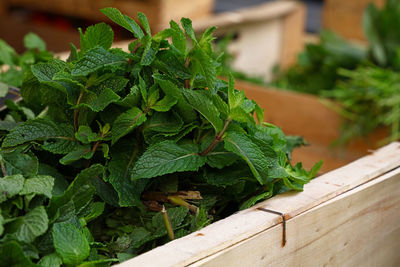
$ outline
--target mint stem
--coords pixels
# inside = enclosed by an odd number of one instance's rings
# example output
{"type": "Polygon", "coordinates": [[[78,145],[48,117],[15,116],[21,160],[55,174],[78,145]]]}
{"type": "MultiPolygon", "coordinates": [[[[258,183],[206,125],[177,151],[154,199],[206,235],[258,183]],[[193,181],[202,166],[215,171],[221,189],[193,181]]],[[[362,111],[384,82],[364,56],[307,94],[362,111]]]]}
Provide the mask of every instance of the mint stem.
{"type": "Polygon", "coordinates": [[[3,177],[4,177],[8,176],[5,166],[3,160],[0,160],[0,164],[3,175],[3,177]]]}
{"type": "MultiPolygon", "coordinates": [[[[79,115],[79,108],[78,108],[74,110],[74,127],[75,131],[78,131],[78,127],[79,127],[78,123],[79,115]]],[[[76,105],[79,105],[82,99],[85,92],[86,91],[82,90],[78,98],[76,105]]]]}
{"type": "Polygon", "coordinates": [[[171,221],[166,210],[164,206],[162,206],[162,211],[161,211],[164,224],[167,231],[168,236],[170,240],[173,240],[174,238],[174,234],[172,226],[171,221]]]}
{"type": "Polygon", "coordinates": [[[220,133],[215,137],[213,141],[203,152],[199,153],[200,156],[205,156],[212,151],[215,147],[222,139],[222,137],[226,130],[231,120],[229,117],[225,122],[224,126],[220,133]]]}

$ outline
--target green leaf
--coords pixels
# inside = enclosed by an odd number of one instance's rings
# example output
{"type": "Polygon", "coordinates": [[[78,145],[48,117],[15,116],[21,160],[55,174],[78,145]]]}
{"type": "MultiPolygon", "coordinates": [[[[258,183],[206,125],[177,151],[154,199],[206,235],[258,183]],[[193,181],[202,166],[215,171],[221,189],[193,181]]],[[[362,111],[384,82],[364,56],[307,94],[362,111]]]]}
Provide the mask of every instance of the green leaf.
{"type": "Polygon", "coordinates": [[[245,100],[245,95],[243,91],[239,91],[235,89],[235,83],[234,78],[232,74],[229,75],[228,92],[228,98],[229,106],[231,110],[241,106],[242,104],[245,100]]]}
{"type": "Polygon", "coordinates": [[[3,234],[4,230],[4,220],[5,222],[3,215],[2,217],[1,208],[0,211],[0,236],[3,234]]]}
{"type": "Polygon", "coordinates": [[[150,108],[159,112],[166,112],[170,110],[178,101],[178,100],[173,97],[167,95],[165,97],[158,101],[153,105],[150,108]]]}
{"type": "Polygon", "coordinates": [[[63,154],[64,153],[68,153],[72,151],[77,147],[77,143],[74,137],[74,134],[72,126],[59,124],[58,125],[53,122],[49,120],[38,118],[39,119],[30,120],[15,127],[6,137],[3,142],[2,147],[11,147],[19,145],[27,142],[36,141],[44,141],[43,148],[51,152],[63,154]]]}
{"type": "Polygon", "coordinates": [[[25,180],[23,176],[19,174],[16,175],[8,176],[1,178],[0,179],[0,203],[5,201],[8,198],[10,198],[18,194],[22,189],[24,185],[24,180],[25,180]]]}
{"type": "Polygon", "coordinates": [[[10,241],[8,242],[0,245],[0,251],[1,265],[4,266],[26,267],[37,267],[40,265],[33,264],[30,258],[26,256],[21,245],[16,241],[10,241]]]}
{"type": "Polygon", "coordinates": [[[20,217],[15,221],[14,221],[12,226],[13,232],[18,240],[22,242],[30,243],[34,241],[37,237],[43,234],[47,231],[48,227],[48,219],[47,214],[43,206],[38,206],[26,214],[22,217],[20,217]]]}
{"type": "Polygon", "coordinates": [[[47,197],[47,198],[51,198],[52,196],[52,192],[54,184],[54,178],[49,176],[39,175],[25,180],[25,182],[22,190],[20,191],[19,195],[31,195],[29,194],[38,195],[43,195],[47,197]]]}
{"type": "Polygon", "coordinates": [[[72,70],[71,74],[75,76],[85,76],[98,70],[104,68],[126,64],[126,60],[121,56],[110,52],[102,47],[98,46],[87,51],[83,57],[77,61],[72,70]]]}
{"type": "Polygon", "coordinates": [[[133,20],[127,16],[122,14],[118,9],[109,7],[101,9],[101,12],[107,16],[110,19],[117,24],[123,27],[134,34],[136,38],[140,39],[141,40],[144,36],[144,34],[139,25],[133,20]]]}
{"type": "MultiPolygon", "coordinates": [[[[218,143],[215,147],[211,152],[206,155],[207,159],[206,163],[211,167],[220,169],[233,164],[239,159],[240,159],[238,156],[231,152],[224,149],[224,147],[223,143],[218,143]]],[[[201,144],[201,151],[203,151],[214,141],[215,137],[213,136],[208,136],[201,144]]]]}
{"type": "Polygon", "coordinates": [[[66,64],[66,63],[58,59],[53,59],[50,61],[36,64],[31,67],[32,72],[37,79],[41,82],[52,82],[53,80],[53,76],[57,73],[65,69],[67,65],[66,64]]]}
{"type": "Polygon", "coordinates": [[[0,82],[0,98],[2,98],[6,96],[8,92],[8,87],[9,89],[8,85],[2,82],[0,82]]]}
{"type": "Polygon", "coordinates": [[[126,135],[134,129],[146,121],[146,114],[138,108],[136,107],[135,107],[119,115],[115,121],[111,131],[112,135],[112,144],[114,144],[122,137],[126,135]]]}
{"type": "Polygon", "coordinates": [[[252,197],[247,200],[241,204],[239,210],[243,210],[249,208],[258,202],[265,200],[271,197],[272,195],[272,189],[271,191],[267,191],[252,197]]]}
{"type": "Polygon", "coordinates": [[[151,36],[147,35],[143,40],[143,43],[144,49],[140,63],[142,64],[140,65],[146,66],[150,65],[154,60],[158,51],[159,45],[159,43],[153,42],[151,36]]]}
{"type": "Polygon", "coordinates": [[[177,99],[183,98],[182,97],[182,92],[180,88],[166,77],[166,76],[158,74],[154,74],[153,77],[155,81],[161,88],[165,94],[165,95],[173,97],[177,99]]]}
{"type": "Polygon", "coordinates": [[[147,34],[147,35],[151,36],[151,31],[148,20],[145,14],[141,12],[138,12],[137,16],[139,21],[140,21],[141,25],[142,23],[143,28],[147,34]]]}
{"type": "Polygon", "coordinates": [[[194,145],[190,145],[180,146],[172,141],[166,141],[150,146],[137,161],[133,170],[132,177],[134,180],[142,178],[150,178],[170,173],[188,171],[196,171],[205,164],[206,158],[198,155],[198,147],[194,145]]]}
{"type": "Polygon", "coordinates": [[[183,122],[181,118],[174,112],[170,112],[166,113],[162,112],[156,112],[147,120],[143,126],[143,132],[144,136],[154,134],[154,132],[169,133],[178,133],[181,129],[183,125],[183,122]]]}
{"type": "Polygon", "coordinates": [[[120,98],[119,94],[118,96],[112,89],[106,88],[105,89],[94,92],[93,91],[89,91],[83,96],[81,101],[79,105],[73,107],[75,108],[84,107],[82,106],[87,107],[91,109],[91,110],[95,112],[99,112],[105,109],[109,104],[117,102],[120,98]]]}
{"type": "Polygon", "coordinates": [[[197,43],[197,41],[192,25],[192,21],[190,19],[186,18],[182,18],[180,21],[183,28],[188,36],[191,38],[193,42],[197,43]]]}
{"type": "Polygon", "coordinates": [[[175,21],[170,21],[170,27],[173,31],[172,36],[172,42],[176,49],[177,48],[184,56],[186,53],[186,37],[184,33],[179,26],[175,21]]]}
{"type": "Polygon", "coordinates": [[[6,41],[0,40],[0,62],[1,62],[7,65],[12,66],[14,65],[14,57],[18,56],[17,55],[14,49],[5,42],[6,41]]]}
{"type": "Polygon", "coordinates": [[[93,220],[102,214],[104,210],[105,204],[104,202],[95,202],[91,208],[91,210],[89,214],[85,216],[85,219],[86,223],[87,223],[93,220]]]}
{"type": "Polygon", "coordinates": [[[186,100],[192,108],[196,110],[208,120],[212,125],[217,133],[221,131],[223,127],[223,123],[219,116],[219,112],[218,110],[210,99],[206,94],[206,92],[197,91],[193,90],[184,90],[183,92],[186,100]]]}
{"type": "Polygon", "coordinates": [[[45,51],[46,49],[46,43],[37,35],[31,32],[27,34],[26,34],[24,38],[24,46],[28,49],[32,49],[30,50],[36,49],[39,51],[45,51]]]}
{"type": "Polygon", "coordinates": [[[61,207],[65,205],[72,200],[74,204],[76,211],[79,211],[89,203],[94,193],[93,181],[100,178],[104,172],[104,166],[96,164],[80,172],[73,181],[68,187],[64,194],[59,196],[53,196],[50,200],[49,206],[48,210],[50,217],[53,217],[61,207]]]}
{"type": "Polygon", "coordinates": [[[63,157],[61,158],[59,162],[64,165],[68,165],[78,160],[83,159],[91,159],[94,154],[90,145],[86,145],[84,146],[80,146],[75,149],[75,150],[70,152],[63,157]]]}
{"type": "Polygon", "coordinates": [[[250,169],[254,176],[260,184],[265,184],[268,176],[268,162],[266,158],[263,153],[257,145],[252,142],[250,138],[245,135],[241,133],[235,132],[227,132],[225,138],[224,136],[225,149],[234,153],[242,158],[248,165],[250,169]]]}
{"type": "Polygon", "coordinates": [[[134,206],[140,206],[142,205],[140,197],[147,183],[147,180],[132,181],[130,177],[133,169],[134,164],[137,159],[138,149],[134,142],[130,141],[122,141],[112,148],[111,153],[111,161],[108,163],[107,168],[109,174],[107,179],[112,185],[118,194],[119,200],[119,205],[123,207],[134,206]]]}
{"type": "Polygon", "coordinates": [[[213,59],[200,48],[196,48],[191,50],[189,56],[191,60],[191,68],[197,73],[201,74],[202,78],[204,78],[207,86],[210,91],[214,93],[215,85],[215,84],[217,80],[216,75],[216,65],[213,59]]]}
{"type": "Polygon", "coordinates": [[[151,233],[144,228],[142,227],[138,227],[133,230],[133,231],[130,235],[130,236],[132,239],[131,247],[135,249],[140,247],[151,239],[151,233]]]}
{"type": "Polygon", "coordinates": [[[86,238],[80,230],[75,226],[71,224],[67,223],[56,223],[53,227],[52,233],[54,246],[57,253],[62,259],[63,263],[76,266],[85,260],[89,256],[90,250],[89,244],[86,238]]]}
{"type": "Polygon", "coordinates": [[[39,265],[43,267],[60,267],[62,264],[62,260],[56,253],[52,253],[52,254],[47,255],[41,258],[37,265],[39,265]]]}
{"type": "Polygon", "coordinates": [[[255,124],[254,118],[248,113],[241,108],[243,107],[237,107],[235,108],[230,110],[229,117],[233,120],[237,120],[235,121],[242,122],[251,124],[255,124]]]}
{"type": "MultiPolygon", "coordinates": [[[[170,219],[172,228],[175,229],[181,225],[187,215],[189,211],[189,209],[181,206],[181,207],[170,208],[166,210],[170,219]]],[[[164,225],[161,212],[160,212],[153,216],[152,221],[153,226],[159,231],[156,232],[160,232],[164,234],[166,234],[167,233],[164,225]]]]}
{"type": "Polygon", "coordinates": [[[206,179],[207,183],[215,186],[222,187],[230,186],[235,184],[243,180],[247,180],[253,176],[249,169],[245,165],[241,164],[235,164],[235,165],[225,168],[219,170],[215,169],[210,169],[205,172],[204,177],[206,179]]]}
{"type": "Polygon", "coordinates": [[[29,176],[37,174],[38,168],[38,159],[33,154],[29,153],[24,153],[19,149],[9,153],[1,153],[6,170],[8,175],[21,174],[25,176],[29,176]]]}
{"type": "Polygon", "coordinates": [[[85,32],[84,34],[80,33],[81,35],[80,46],[81,44],[81,51],[84,52],[93,48],[97,46],[100,46],[106,49],[110,48],[113,42],[114,34],[112,28],[108,25],[104,23],[100,23],[88,27],[85,32]]]}

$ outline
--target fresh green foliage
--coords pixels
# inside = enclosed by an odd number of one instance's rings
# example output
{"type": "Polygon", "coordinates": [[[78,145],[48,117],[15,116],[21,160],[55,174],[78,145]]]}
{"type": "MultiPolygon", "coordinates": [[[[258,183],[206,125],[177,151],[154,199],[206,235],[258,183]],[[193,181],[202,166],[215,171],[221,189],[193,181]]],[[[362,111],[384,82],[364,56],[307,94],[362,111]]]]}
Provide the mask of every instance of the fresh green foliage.
{"type": "Polygon", "coordinates": [[[40,62],[45,62],[51,59],[54,56],[46,50],[46,44],[40,37],[33,33],[28,33],[24,38],[24,44],[27,50],[22,54],[20,55],[11,47],[4,41],[0,39],[0,83],[7,84],[13,86],[20,87],[22,83],[24,73],[29,70],[31,65],[40,62]]]}
{"type": "Polygon", "coordinates": [[[347,80],[338,84],[334,90],[325,93],[327,97],[331,98],[340,103],[339,112],[345,120],[343,122],[341,138],[337,141],[344,143],[358,136],[366,136],[378,127],[384,126],[388,126],[390,130],[390,134],[386,139],[381,141],[381,144],[393,141],[400,139],[400,73],[374,66],[368,67],[360,67],[354,71],[340,70],[340,74],[347,78],[347,80]]]}
{"type": "Polygon", "coordinates": [[[371,59],[375,63],[383,67],[389,67],[398,71],[400,71],[400,30],[399,32],[400,24],[400,0],[388,0],[383,8],[380,11],[372,2],[365,10],[363,17],[363,26],[364,32],[369,42],[371,59]]]}
{"type": "MultiPolygon", "coordinates": [[[[71,54],[67,62],[55,59],[38,62],[25,70],[21,91],[25,103],[21,105],[8,101],[6,111],[0,124],[1,143],[0,154],[0,257],[6,265],[41,266],[105,266],[128,259],[168,241],[173,237],[181,237],[227,215],[233,210],[246,208],[279,192],[302,189],[304,184],[314,177],[320,164],[307,173],[300,165],[293,166],[290,162],[291,149],[302,143],[297,139],[287,137],[275,126],[263,123],[263,110],[253,101],[248,100],[243,92],[236,91],[233,77],[227,82],[218,79],[220,64],[211,46],[213,27],[206,31],[200,39],[196,37],[189,19],[181,19],[181,25],[172,21],[169,28],[153,36],[144,13],[137,14],[140,25],[114,8],[107,8],[102,10],[111,20],[128,30],[137,38],[129,47],[129,52],[111,48],[114,33],[108,25],[101,23],[80,31],[80,51],[71,44],[71,54]]],[[[28,48],[44,51],[44,44],[34,37],[28,36],[26,40],[28,48]]],[[[13,62],[12,49],[6,47],[2,62],[13,62]]]]}
{"type": "Polygon", "coordinates": [[[354,69],[366,58],[366,52],[348,43],[332,32],[324,31],[320,33],[320,42],[316,44],[307,44],[304,52],[299,55],[297,64],[282,74],[278,74],[277,79],[271,84],[274,86],[287,89],[314,94],[318,94],[324,90],[329,90],[333,88],[338,80],[342,80],[344,78],[337,72],[339,68],[354,69]]]}

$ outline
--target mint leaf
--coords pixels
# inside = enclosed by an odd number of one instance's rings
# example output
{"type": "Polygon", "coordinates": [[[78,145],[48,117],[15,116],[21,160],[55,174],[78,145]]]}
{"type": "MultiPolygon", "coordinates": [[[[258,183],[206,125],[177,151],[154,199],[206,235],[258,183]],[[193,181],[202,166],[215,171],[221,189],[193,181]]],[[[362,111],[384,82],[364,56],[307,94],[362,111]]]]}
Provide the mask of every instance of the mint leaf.
{"type": "Polygon", "coordinates": [[[144,34],[139,25],[132,19],[127,16],[122,14],[118,9],[109,7],[108,8],[104,8],[100,11],[104,14],[110,19],[117,24],[123,27],[134,34],[136,38],[140,39],[141,40],[144,36],[144,34]]]}
{"type": "Polygon", "coordinates": [[[8,85],[2,82],[0,82],[0,98],[2,98],[6,96],[8,92],[8,87],[9,89],[8,85]]]}
{"type": "Polygon", "coordinates": [[[197,41],[192,25],[192,21],[190,19],[186,18],[182,18],[180,21],[182,26],[186,33],[192,40],[193,42],[197,42],[197,41]]]}
{"type": "Polygon", "coordinates": [[[13,224],[12,228],[16,230],[13,232],[18,240],[22,242],[30,243],[34,241],[37,237],[43,234],[47,231],[48,227],[48,219],[47,214],[43,206],[38,206],[32,210],[22,217],[19,217],[13,224]]]}
{"type": "Polygon", "coordinates": [[[97,46],[100,46],[106,49],[110,48],[113,42],[114,34],[112,28],[108,25],[104,23],[100,23],[88,27],[83,35],[81,31],[80,33],[81,36],[80,41],[81,51],[84,52],[93,48],[97,46]]]}
{"type": "Polygon", "coordinates": [[[65,69],[67,65],[66,64],[66,63],[58,59],[54,59],[52,60],[44,63],[40,63],[36,64],[31,67],[32,72],[37,79],[41,82],[52,82],[53,80],[53,76],[57,73],[65,69]]]}
{"type": "Polygon", "coordinates": [[[108,88],[104,88],[106,89],[95,91],[97,92],[89,91],[83,96],[81,101],[79,105],[75,106],[75,108],[78,108],[84,106],[89,108],[93,111],[95,112],[99,112],[105,109],[109,104],[117,102],[120,98],[114,91],[108,88]]]}
{"type": "Polygon", "coordinates": [[[1,262],[3,266],[15,266],[38,267],[38,265],[32,263],[31,259],[25,255],[25,254],[21,245],[16,241],[10,241],[0,245],[0,254],[1,262]]]}
{"type": "Polygon", "coordinates": [[[232,110],[241,106],[245,100],[245,95],[243,91],[239,91],[235,89],[235,87],[234,78],[232,74],[229,75],[228,92],[228,96],[229,108],[232,110]]]}
{"type": "Polygon", "coordinates": [[[252,142],[250,138],[245,135],[241,133],[233,132],[227,132],[224,139],[225,149],[234,153],[242,158],[248,165],[250,169],[254,176],[260,184],[265,184],[267,180],[268,175],[268,162],[266,158],[258,146],[252,142]]]}
{"type": "Polygon", "coordinates": [[[38,160],[35,156],[31,154],[24,153],[20,150],[18,149],[14,151],[9,153],[1,153],[2,158],[3,156],[3,161],[8,175],[21,174],[25,176],[29,176],[37,174],[38,168],[38,160]]]}
{"type": "Polygon", "coordinates": [[[154,74],[153,77],[156,82],[161,88],[166,95],[169,96],[173,97],[177,99],[183,98],[182,97],[182,93],[180,88],[166,77],[166,76],[158,74],[154,74]]]}
{"type": "Polygon", "coordinates": [[[39,265],[43,267],[60,267],[62,264],[62,260],[56,253],[52,253],[52,254],[47,255],[41,258],[37,265],[39,265]]]}
{"type": "Polygon", "coordinates": [[[80,146],[75,149],[75,150],[70,152],[60,159],[60,163],[64,165],[68,165],[80,159],[90,159],[94,155],[94,151],[93,153],[91,146],[87,145],[85,146],[80,146]]]}
{"type": "Polygon", "coordinates": [[[196,171],[205,164],[205,157],[198,156],[198,147],[194,145],[190,145],[180,146],[172,141],[165,141],[158,144],[156,144],[148,148],[141,157],[137,161],[133,170],[132,177],[134,180],[142,178],[150,178],[170,173],[188,171],[196,171]]]}
{"type": "Polygon", "coordinates": [[[25,181],[24,185],[22,189],[19,193],[19,195],[31,195],[29,194],[38,195],[43,195],[47,197],[47,198],[51,198],[52,196],[52,192],[54,184],[54,178],[49,176],[38,175],[38,176],[33,177],[25,180],[25,181]]]}
{"type": "Polygon", "coordinates": [[[174,21],[170,21],[170,28],[173,30],[172,35],[172,42],[176,49],[178,49],[184,56],[186,53],[186,37],[184,33],[177,23],[174,21]]]}
{"type": "Polygon", "coordinates": [[[39,119],[30,120],[15,127],[6,137],[3,142],[2,147],[11,147],[19,145],[27,142],[36,141],[44,141],[43,148],[54,153],[68,153],[76,148],[77,143],[74,137],[73,130],[72,126],[62,125],[58,125],[53,122],[49,120],[38,118],[39,119]]]}
{"type": "Polygon", "coordinates": [[[14,49],[5,42],[6,41],[0,40],[0,62],[7,65],[12,66],[14,66],[14,59],[17,55],[14,49]]]}
{"type": "Polygon", "coordinates": [[[151,31],[148,20],[145,14],[141,12],[138,12],[137,16],[139,21],[140,21],[141,25],[142,23],[143,28],[147,34],[147,35],[151,36],[151,31]]]}
{"type": "Polygon", "coordinates": [[[241,181],[250,179],[253,176],[249,169],[244,167],[245,165],[240,164],[236,164],[232,166],[218,170],[219,169],[210,169],[205,172],[204,177],[209,184],[220,187],[225,187],[233,185],[241,181]]]}
{"type": "Polygon", "coordinates": [[[170,110],[178,101],[173,97],[167,95],[163,98],[155,103],[155,104],[151,106],[151,109],[155,110],[159,112],[166,112],[170,110]]]}
{"type": "Polygon", "coordinates": [[[22,189],[24,185],[24,180],[25,180],[23,176],[19,174],[16,175],[8,176],[1,178],[0,179],[0,203],[18,194],[22,189]]]}
{"type": "Polygon", "coordinates": [[[192,72],[199,73],[201,76],[205,81],[206,85],[211,92],[215,93],[215,84],[217,80],[216,75],[216,66],[214,60],[200,48],[194,48],[189,54],[189,56],[191,60],[191,66],[192,72]]]}
{"type": "Polygon", "coordinates": [[[183,90],[184,96],[188,103],[192,108],[196,110],[210,122],[218,134],[223,128],[223,123],[219,116],[220,113],[208,96],[207,97],[206,92],[191,90],[183,90]]]}
{"type": "Polygon", "coordinates": [[[63,263],[76,266],[85,260],[89,256],[90,250],[89,244],[86,238],[80,230],[75,226],[71,224],[67,223],[57,223],[53,225],[52,233],[53,241],[55,249],[57,253],[62,259],[63,263]]]}
{"type": "Polygon", "coordinates": [[[26,34],[24,38],[24,46],[28,49],[36,49],[39,51],[45,51],[46,49],[46,43],[37,35],[31,32],[27,34],[26,34]]]}
{"type": "Polygon", "coordinates": [[[74,76],[84,76],[106,67],[123,65],[127,61],[119,55],[114,54],[108,51],[102,47],[97,46],[97,47],[91,49],[87,51],[83,57],[77,61],[72,70],[71,73],[74,76]]]}
{"type": "Polygon", "coordinates": [[[112,135],[112,144],[115,144],[119,139],[127,134],[131,131],[136,127],[140,125],[146,121],[146,114],[142,111],[136,107],[135,107],[118,116],[114,123],[111,131],[112,135]]]}

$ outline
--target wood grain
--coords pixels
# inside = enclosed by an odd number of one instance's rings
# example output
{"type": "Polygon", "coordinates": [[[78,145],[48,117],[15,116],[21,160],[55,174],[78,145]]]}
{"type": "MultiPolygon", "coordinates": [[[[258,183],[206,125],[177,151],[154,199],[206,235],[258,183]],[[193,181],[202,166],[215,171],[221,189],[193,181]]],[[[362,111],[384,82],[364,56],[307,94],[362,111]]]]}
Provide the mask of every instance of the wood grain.
{"type": "Polygon", "coordinates": [[[203,260],[189,266],[255,266],[376,266],[400,266],[400,255],[398,249],[400,245],[400,170],[399,168],[368,183],[364,184],[301,214],[287,221],[287,242],[285,247],[281,248],[274,240],[279,239],[282,230],[279,224],[259,234],[203,260]]]}

